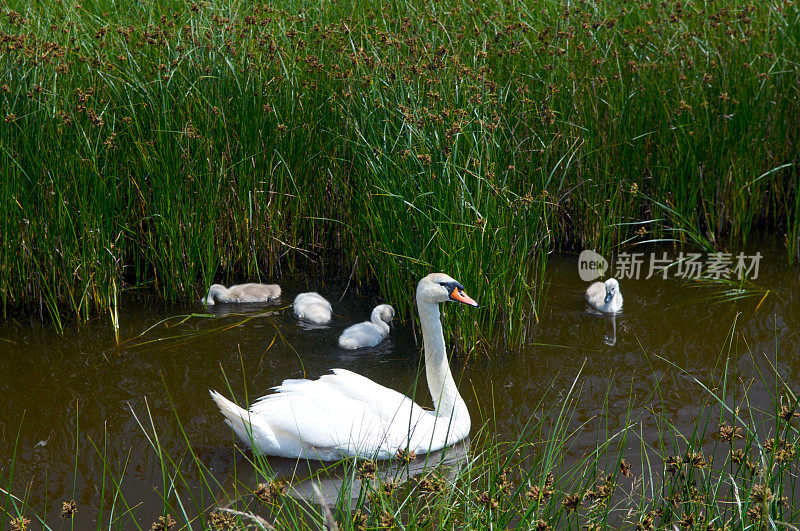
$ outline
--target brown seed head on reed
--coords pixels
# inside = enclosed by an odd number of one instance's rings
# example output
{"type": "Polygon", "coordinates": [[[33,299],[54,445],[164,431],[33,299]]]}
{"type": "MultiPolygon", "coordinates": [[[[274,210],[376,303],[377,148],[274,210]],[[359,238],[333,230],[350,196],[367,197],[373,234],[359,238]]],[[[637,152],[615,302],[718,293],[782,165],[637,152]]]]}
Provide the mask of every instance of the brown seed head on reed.
{"type": "Polygon", "coordinates": [[[277,480],[273,480],[268,483],[259,483],[256,490],[254,492],[255,496],[265,504],[276,503],[284,495],[286,488],[284,482],[277,480]]]}
{"type": "Polygon", "coordinates": [[[359,530],[367,529],[368,518],[368,514],[360,509],[353,512],[352,518],[353,528],[359,530]]]}
{"type": "Polygon", "coordinates": [[[28,528],[28,524],[30,523],[30,519],[22,516],[18,516],[18,517],[11,519],[9,523],[9,529],[12,531],[26,531],[28,528]]]}
{"type": "Polygon", "coordinates": [[[753,521],[760,521],[763,516],[763,508],[764,510],[763,504],[752,504],[746,513],[748,518],[753,521]]]}
{"type": "Polygon", "coordinates": [[[393,481],[387,481],[382,484],[382,489],[388,496],[392,496],[394,493],[398,485],[399,484],[393,481]]]}
{"type": "Polygon", "coordinates": [[[418,488],[421,493],[439,493],[443,491],[447,482],[444,477],[437,473],[433,473],[427,475],[418,482],[418,488]]]}
{"type": "Polygon", "coordinates": [[[683,463],[682,457],[676,456],[668,456],[665,461],[666,470],[671,474],[675,475],[674,474],[679,471],[683,463]]]}
{"type": "Polygon", "coordinates": [[[166,516],[160,516],[156,522],[151,525],[150,531],[167,531],[171,529],[177,525],[177,522],[173,519],[171,515],[167,514],[166,516]]]}
{"type": "Polygon", "coordinates": [[[67,519],[71,518],[77,510],[76,503],[74,500],[69,501],[63,501],[61,510],[60,515],[62,518],[67,519]]]}
{"type": "Polygon", "coordinates": [[[211,514],[210,519],[211,526],[218,531],[233,531],[238,529],[238,523],[236,518],[233,514],[222,512],[215,512],[211,514]]]}
{"type": "Polygon", "coordinates": [[[751,498],[753,502],[759,504],[768,503],[774,500],[775,497],[770,488],[766,485],[754,485],[751,494],[751,498]]]}
{"type": "Polygon", "coordinates": [[[491,496],[491,495],[488,491],[484,491],[477,496],[476,501],[478,504],[484,506],[488,510],[494,509],[499,507],[499,502],[491,496]]]}
{"type": "Polygon", "coordinates": [[[575,494],[566,496],[562,503],[562,504],[567,511],[576,511],[580,505],[582,501],[582,496],[576,493],[575,494]]]}
{"type": "Polygon", "coordinates": [[[706,467],[707,463],[701,453],[689,452],[686,456],[686,461],[688,465],[694,468],[702,469],[706,467]]]}
{"type": "Polygon", "coordinates": [[[655,529],[654,522],[654,515],[652,511],[651,511],[640,520],[636,527],[637,531],[649,531],[655,529]]]}
{"type": "Polygon", "coordinates": [[[357,473],[357,477],[362,480],[371,480],[375,479],[376,475],[376,465],[373,461],[367,460],[362,462],[357,473]]]}
{"type": "Polygon", "coordinates": [[[735,439],[743,439],[742,428],[735,426],[728,425],[725,421],[719,428],[718,435],[719,439],[727,442],[731,442],[735,439]]]}
{"type": "MultiPolygon", "coordinates": [[[[790,400],[788,403],[782,403],[779,414],[780,418],[781,418],[787,422],[791,421],[794,417],[800,417],[800,413],[797,412],[798,402],[796,401],[792,404],[790,400]]],[[[783,400],[780,401],[783,402],[783,400]]]]}
{"type": "Polygon", "coordinates": [[[743,450],[739,449],[735,450],[730,453],[731,459],[732,461],[738,465],[741,465],[742,463],[745,459],[745,454],[743,450]]]}
{"type": "Polygon", "coordinates": [[[514,487],[514,483],[509,479],[507,474],[504,470],[497,478],[497,485],[498,489],[504,492],[508,492],[510,490],[514,487]]]}
{"type": "Polygon", "coordinates": [[[412,460],[416,459],[416,453],[407,449],[400,449],[395,456],[395,459],[403,463],[407,464],[412,460]]]}

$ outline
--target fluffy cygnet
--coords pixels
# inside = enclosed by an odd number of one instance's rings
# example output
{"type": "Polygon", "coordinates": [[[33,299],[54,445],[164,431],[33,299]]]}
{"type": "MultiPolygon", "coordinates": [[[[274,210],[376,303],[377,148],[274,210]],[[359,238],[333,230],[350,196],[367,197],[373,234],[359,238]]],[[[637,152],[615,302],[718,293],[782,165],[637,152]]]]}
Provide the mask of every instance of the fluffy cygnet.
{"type": "Polygon", "coordinates": [[[316,292],[309,292],[299,294],[294,301],[293,307],[295,315],[301,319],[316,324],[324,325],[330,322],[332,317],[332,309],[330,303],[316,292]]]}
{"type": "Polygon", "coordinates": [[[279,298],[281,294],[281,289],[279,285],[275,284],[245,283],[247,284],[234,285],[229,288],[219,284],[214,284],[210,287],[207,295],[205,299],[200,300],[207,305],[213,305],[216,303],[243,303],[268,302],[279,298]]]}
{"type": "Polygon", "coordinates": [[[390,324],[395,314],[394,309],[389,305],[383,304],[375,307],[371,315],[371,320],[353,325],[344,330],[338,341],[339,346],[344,349],[355,349],[367,347],[373,347],[381,343],[386,337],[390,330],[390,324]]]}
{"type": "Polygon", "coordinates": [[[589,286],[585,293],[586,300],[592,307],[601,312],[612,314],[619,312],[623,304],[623,299],[619,287],[619,283],[615,278],[610,278],[604,282],[596,282],[589,286]]]}

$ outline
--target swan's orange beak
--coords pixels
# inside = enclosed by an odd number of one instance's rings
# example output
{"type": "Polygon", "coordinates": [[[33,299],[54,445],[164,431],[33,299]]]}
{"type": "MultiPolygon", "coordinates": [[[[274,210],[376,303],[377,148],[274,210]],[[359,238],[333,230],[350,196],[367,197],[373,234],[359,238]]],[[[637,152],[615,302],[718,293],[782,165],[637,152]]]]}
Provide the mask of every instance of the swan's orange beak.
{"type": "Polygon", "coordinates": [[[450,293],[450,298],[453,300],[476,307],[478,306],[478,303],[470,297],[462,290],[455,288],[451,294],[450,293]]]}

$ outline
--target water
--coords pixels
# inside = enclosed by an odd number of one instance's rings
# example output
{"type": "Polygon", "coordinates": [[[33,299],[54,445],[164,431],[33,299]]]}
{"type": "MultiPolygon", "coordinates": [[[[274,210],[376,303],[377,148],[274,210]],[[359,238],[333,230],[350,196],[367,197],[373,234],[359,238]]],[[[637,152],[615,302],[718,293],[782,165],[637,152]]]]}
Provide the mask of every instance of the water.
{"type": "MultiPolygon", "coordinates": [[[[256,398],[286,378],[317,377],[335,366],[350,369],[404,393],[414,388],[422,355],[410,321],[397,321],[388,341],[368,352],[352,353],[340,350],[335,341],[345,326],[367,319],[378,299],[351,289],[341,302],[342,285],[314,287],[333,302],[335,317],[330,327],[300,325],[291,313],[291,299],[306,287],[284,283],[284,298],[278,304],[217,307],[211,315],[161,321],[170,317],[204,310],[200,307],[167,309],[140,301],[128,301],[121,311],[120,347],[106,319],[57,336],[49,326],[11,321],[0,327],[0,443],[1,484],[29,505],[28,513],[45,514],[57,524],[61,501],[76,499],[78,528],[97,521],[101,496],[112,497],[117,487],[110,478],[121,479],[120,493],[132,505],[142,502],[131,514],[114,514],[122,528],[132,517],[145,529],[162,510],[157,493],[162,489],[162,473],[150,440],[155,428],[160,446],[174,459],[190,463],[187,443],[221,483],[248,471],[247,459],[234,448],[232,434],[209,397],[207,389],[218,389],[228,396],[256,398]]],[[[688,429],[700,409],[701,388],[671,363],[711,386],[731,351],[730,372],[739,390],[758,377],[756,371],[772,363],[794,392],[800,392],[800,304],[797,268],[787,264],[781,248],[765,254],[757,283],[774,291],[759,305],[759,297],[735,303],[711,303],[707,291],[671,279],[625,280],[620,284],[625,299],[624,312],[616,318],[616,343],[610,347],[611,322],[587,312],[581,295],[586,285],[578,277],[575,257],[553,257],[548,266],[548,295],[539,322],[519,349],[496,348],[492,355],[458,356],[451,364],[473,418],[473,430],[485,423],[497,439],[514,439],[525,426],[544,395],[566,392],[576,379],[582,395],[573,422],[588,422],[569,450],[576,456],[594,446],[605,430],[623,427],[630,408],[636,416],[654,404],[677,425],[688,429]],[[652,395],[655,381],[660,381],[661,397],[652,395]]],[[[186,486],[201,501],[198,511],[214,502],[189,464],[183,467],[186,486]]],[[[281,474],[307,473],[308,465],[277,459],[272,464],[281,474]]],[[[770,398],[759,385],[751,385],[749,398],[756,406],[767,407],[770,398]]],[[[647,443],[656,444],[655,419],[644,415],[642,434],[647,443]]],[[[423,377],[416,399],[424,405],[431,405],[423,377]]],[[[477,311],[450,304],[446,311],[477,311]]],[[[632,443],[629,456],[636,456],[637,445],[632,443]]],[[[459,279],[469,291],[470,279],[459,279]]]]}

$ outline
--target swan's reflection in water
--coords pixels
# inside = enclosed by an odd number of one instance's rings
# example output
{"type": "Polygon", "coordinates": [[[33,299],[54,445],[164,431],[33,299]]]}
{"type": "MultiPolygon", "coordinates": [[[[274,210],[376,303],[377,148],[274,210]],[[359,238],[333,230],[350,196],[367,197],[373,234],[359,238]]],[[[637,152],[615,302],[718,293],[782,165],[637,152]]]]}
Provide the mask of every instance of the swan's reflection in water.
{"type": "Polygon", "coordinates": [[[605,320],[607,325],[607,332],[603,337],[605,345],[614,346],[616,342],[616,314],[605,316],[605,320]]]}
{"type": "Polygon", "coordinates": [[[586,312],[592,315],[604,318],[606,331],[603,335],[603,344],[610,346],[614,346],[617,340],[616,329],[616,320],[617,314],[610,314],[601,312],[587,304],[586,307],[586,312]]]}
{"type": "MultiPolygon", "coordinates": [[[[467,459],[470,443],[468,438],[448,447],[409,460],[371,461],[375,464],[374,478],[367,479],[360,473],[366,460],[351,460],[334,464],[318,461],[269,457],[264,460],[273,473],[269,478],[265,478],[261,471],[252,464],[252,455],[240,454],[237,459],[236,476],[222,485],[224,492],[237,492],[232,483],[256,486],[260,482],[275,480],[287,483],[285,494],[307,504],[318,505],[318,498],[314,491],[315,484],[318,488],[325,503],[331,507],[349,502],[351,508],[355,508],[360,498],[367,494],[367,480],[374,485],[393,484],[399,486],[418,476],[435,471],[439,477],[453,482],[467,459]]],[[[228,506],[232,505],[240,499],[230,499],[228,506]]]]}
{"type": "MultiPolygon", "coordinates": [[[[383,461],[376,462],[376,479],[379,484],[393,483],[399,485],[405,483],[416,476],[435,470],[444,478],[451,482],[456,478],[460,469],[466,461],[469,449],[469,438],[442,450],[419,456],[407,462],[399,460],[383,461]]],[[[339,500],[343,501],[342,496],[349,496],[351,507],[355,507],[357,501],[363,493],[364,486],[357,473],[358,469],[354,471],[352,465],[346,480],[343,473],[347,471],[344,466],[338,465],[334,471],[329,470],[327,474],[293,483],[287,491],[293,497],[307,501],[315,500],[312,484],[317,484],[323,497],[328,504],[333,505],[339,500]]]]}
{"type": "Polygon", "coordinates": [[[340,348],[337,348],[338,358],[344,361],[355,361],[363,359],[368,356],[372,359],[386,359],[387,357],[395,354],[395,344],[391,336],[388,337],[377,346],[353,350],[348,350],[340,348]]]}
{"type": "Polygon", "coordinates": [[[218,317],[229,316],[254,317],[279,315],[285,305],[279,301],[226,304],[217,304],[204,307],[202,311],[218,317]]]}

